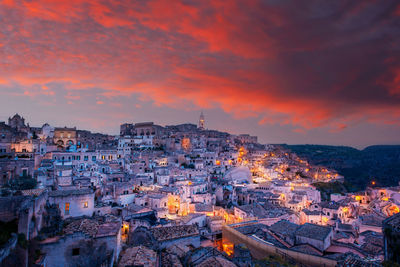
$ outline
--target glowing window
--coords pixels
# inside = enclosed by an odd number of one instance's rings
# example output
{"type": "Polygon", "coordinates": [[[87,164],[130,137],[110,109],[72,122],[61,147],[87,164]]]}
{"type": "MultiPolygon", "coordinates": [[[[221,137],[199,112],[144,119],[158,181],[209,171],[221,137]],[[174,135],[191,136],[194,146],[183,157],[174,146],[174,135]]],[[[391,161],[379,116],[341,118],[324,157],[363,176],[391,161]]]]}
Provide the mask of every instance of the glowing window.
{"type": "Polygon", "coordinates": [[[84,203],[83,207],[86,208],[88,208],[88,202],[84,202],[84,203]]]}
{"type": "Polygon", "coordinates": [[[70,207],[70,203],[65,203],[65,214],[68,215],[69,215],[70,207]]]}

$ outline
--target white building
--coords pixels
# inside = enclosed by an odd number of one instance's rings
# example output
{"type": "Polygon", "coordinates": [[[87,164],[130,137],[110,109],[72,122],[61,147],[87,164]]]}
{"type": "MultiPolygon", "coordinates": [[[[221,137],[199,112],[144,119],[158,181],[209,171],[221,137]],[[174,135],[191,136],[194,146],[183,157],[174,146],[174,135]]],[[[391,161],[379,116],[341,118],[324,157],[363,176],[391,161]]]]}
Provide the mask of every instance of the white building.
{"type": "Polygon", "coordinates": [[[50,204],[55,204],[60,208],[62,218],[85,216],[92,216],[94,211],[94,194],[93,190],[89,189],[76,189],[72,190],[58,190],[49,192],[48,199],[50,204]]]}

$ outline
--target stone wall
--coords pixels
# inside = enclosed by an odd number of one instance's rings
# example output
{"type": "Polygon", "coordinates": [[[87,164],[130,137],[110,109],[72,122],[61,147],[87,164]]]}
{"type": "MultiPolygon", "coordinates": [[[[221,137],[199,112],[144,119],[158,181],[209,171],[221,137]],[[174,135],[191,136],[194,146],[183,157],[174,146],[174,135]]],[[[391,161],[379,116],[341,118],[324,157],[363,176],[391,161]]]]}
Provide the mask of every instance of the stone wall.
{"type": "Polygon", "coordinates": [[[338,263],[334,260],[322,257],[307,254],[294,251],[288,249],[280,248],[276,247],[261,240],[257,240],[249,236],[244,235],[237,231],[233,228],[226,225],[222,227],[223,243],[244,244],[248,247],[253,257],[257,259],[264,259],[269,255],[273,256],[277,256],[282,258],[286,260],[298,262],[310,266],[320,266],[333,267],[338,263]]]}
{"type": "Polygon", "coordinates": [[[0,263],[8,256],[13,249],[15,249],[17,242],[18,239],[16,234],[14,232],[11,237],[8,241],[0,250],[0,263]]]}

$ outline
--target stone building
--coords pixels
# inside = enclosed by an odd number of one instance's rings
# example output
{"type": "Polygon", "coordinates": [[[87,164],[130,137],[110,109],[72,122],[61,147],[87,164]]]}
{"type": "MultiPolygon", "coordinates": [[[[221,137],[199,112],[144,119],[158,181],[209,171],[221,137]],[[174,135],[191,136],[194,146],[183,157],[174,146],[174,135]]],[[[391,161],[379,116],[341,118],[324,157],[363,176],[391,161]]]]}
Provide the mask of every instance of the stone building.
{"type": "Polygon", "coordinates": [[[67,149],[71,147],[72,146],[76,146],[77,142],[77,131],[75,127],[73,128],[69,128],[65,127],[63,128],[56,128],[55,127],[53,140],[59,149],[67,149]]]}
{"type": "MultiPolygon", "coordinates": [[[[0,144],[5,143],[10,143],[12,142],[14,138],[15,130],[4,122],[0,122],[0,144]]],[[[4,152],[6,152],[5,150],[4,152]]]]}
{"type": "Polygon", "coordinates": [[[25,139],[27,140],[22,140],[17,142],[13,142],[11,145],[11,150],[16,153],[37,153],[44,154],[46,151],[46,145],[45,143],[40,141],[40,139],[25,139]]]}
{"type": "Polygon", "coordinates": [[[400,264],[400,213],[398,213],[388,218],[383,221],[384,244],[384,257],[386,261],[391,261],[400,264]]]}
{"type": "Polygon", "coordinates": [[[28,132],[29,130],[29,126],[25,125],[25,119],[18,114],[15,114],[13,117],[8,119],[8,125],[12,128],[19,132],[28,132]]]}
{"type": "Polygon", "coordinates": [[[237,136],[236,135],[235,140],[236,140],[243,144],[252,143],[257,143],[257,138],[258,140],[257,136],[251,136],[248,134],[241,134],[237,136]]]}
{"type": "Polygon", "coordinates": [[[35,163],[34,159],[28,158],[21,158],[9,159],[5,158],[7,159],[0,159],[0,184],[4,184],[8,182],[12,179],[14,179],[20,177],[28,177],[33,175],[34,169],[34,163],[35,163]]]}
{"type": "Polygon", "coordinates": [[[129,136],[133,133],[134,125],[134,124],[129,123],[125,123],[121,125],[120,126],[120,136],[129,136]]]}
{"type": "Polygon", "coordinates": [[[40,242],[40,247],[46,256],[46,261],[48,266],[57,267],[82,266],[97,266],[112,267],[117,260],[121,249],[121,222],[117,219],[100,217],[93,219],[86,219],[88,218],[74,220],[63,229],[63,234],[58,236],[46,239],[40,242]]]}
{"type": "Polygon", "coordinates": [[[307,223],[299,227],[299,228],[296,232],[296,244],[308,244],[313,246],[321,251],[325,251],[331,244],[333,236],[333,231],[331,227],[317,225],[314,224],[307,223]]]}
{"type": "Polygon", "coordinates": [[[162,127],[154,124],[153,122],[141,122],[143,123],[129,124],[122,124],[120,128],[120,136],[131,136],[134,140],[135,145],[151,146],[159,146],[161,142],[160,141],[159,136],[162,130],[162,127]]]}
{"type": "Polygon", "coordinates": [[[55,178],[57,185],[61,188],[66,188],[72,186],[72,169],[73,169],[71,164],[64,164],[64,162],[61,163],[63,164],[55,164],[54,167],[54,172],[55,178]]]}
{"type": "Polygon", "coordinates": [[[95,149],[99,146],[108,142],[109,140],[109,136],[105,134],[97,133],[93,133],[89,131],[83,130],[77,130],[76,133],[76,140],[77,140],[76,144],[77,148],[86,149],[95,149]]]}
{"type": "Polygon", "coordinates": [[[61,216],[64,218],[84,216],[92,216],[94,212],[94,201],[95,193],[90,189],[74,189],[70,190],[58,190],[49,192],[49,203],[58,205],[61,212],[61,216]]]}
{"type": "Polygon", "coordinates": [[[4,222],[15,220],[18,226],[18,233],[24,234],[26,239],[29,240],[33,238],[37,235],[40,230],[42,226],[42,216],[45,206],[47,198],[47,192],[43,189],[34,189],[32,190],[23,190],[21,196],[0,197],[0,220],[4,222]]]}

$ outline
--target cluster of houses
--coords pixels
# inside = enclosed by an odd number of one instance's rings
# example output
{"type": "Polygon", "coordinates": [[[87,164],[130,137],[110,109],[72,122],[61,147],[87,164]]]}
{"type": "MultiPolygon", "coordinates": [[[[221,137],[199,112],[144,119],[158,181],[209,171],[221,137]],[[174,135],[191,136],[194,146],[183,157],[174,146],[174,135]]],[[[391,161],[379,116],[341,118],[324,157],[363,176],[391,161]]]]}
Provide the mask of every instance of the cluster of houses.
{"type": "Polygon", "coordinates": [[[386,188],[368,188],[363,192],[331,195],[329,200],[322,201],[320,192],[312,183],[343,181],[343,177],[333,170],[311,164],[279,146],[258,144],[256,136],[237,135],[206,129],[204,115],[200,116],[199,125],[185,124],[163,127],[150,122],[121,125],[119,136],[113,136],[65,127],[53,127],[47,124],[40,127],[32,127],[18,113],[7,122],[0,122],[0,222],[14,227],[16,233],[3,233],[9,240],[4,240],[0,254],[0,263],[12,265],[23,247],[21,240],[27,240],[33,249],[26,248],[26,255],[17,259],[31,266],[244,266],[253,266],[268,256],[277,256],[287,261],[308,265],[345,266],[376,266],[392,255],[390,243],[397,239],[385,236],[384,226],[393,228],[393,217],[398,216],[400,204],[400,187],[386,188]]]}

